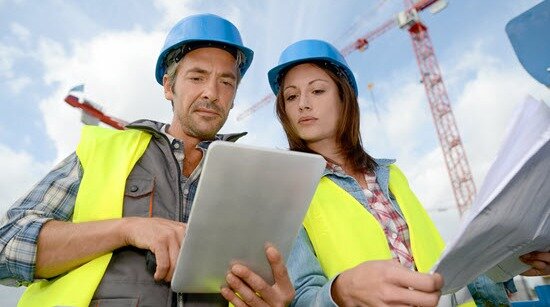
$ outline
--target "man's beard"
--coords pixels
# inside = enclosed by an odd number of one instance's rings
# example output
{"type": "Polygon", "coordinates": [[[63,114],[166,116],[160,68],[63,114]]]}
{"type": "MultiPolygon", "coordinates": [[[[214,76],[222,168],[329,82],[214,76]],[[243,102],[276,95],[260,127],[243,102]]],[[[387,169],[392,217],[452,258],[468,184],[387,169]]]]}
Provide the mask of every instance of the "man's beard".
{"type": "MultiPolygon", "coordinates": [[[[196,102],[192,105],[188,113],[184,114],[178,114],[178,119],[180,123],[181,127],[186,128],[185,133],[191,136],[201,140],[208,140],[213,139],[218,132],[222,127],[226,121],[227,117],[223,118],[224,110],[220,106],[213,102],[206,100],[196,102]],[[198,120],[191,115],[199,108],[203,108],[213,110],[218,114],[223,117],[219,119],[214,119],[209,122],[216,122],[216,126],[206,129],[200,128],[201,124],[196,121],[198,120]]],[[[203,120],[199,120],[202,122],[208,122],[203,120]]]]}

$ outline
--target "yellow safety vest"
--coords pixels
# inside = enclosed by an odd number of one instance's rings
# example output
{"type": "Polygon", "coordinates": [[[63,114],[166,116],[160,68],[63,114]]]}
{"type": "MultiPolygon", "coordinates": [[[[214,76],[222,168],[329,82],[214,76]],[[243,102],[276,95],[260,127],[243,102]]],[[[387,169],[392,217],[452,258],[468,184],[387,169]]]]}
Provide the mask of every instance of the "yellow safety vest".
{"type": "MultiPolygon", "coordinates": [[[[330,278],[365,261],[391,259],[391,254],[385,234],[379,222],[351,195],[328,178],[322,177],[305,218],[304,225],[321,266],[326,276],[330,278]]],[[[415,263],[419,272],[428,272],[437,260],[445,245],[435,226],[410,188],[407,180],[401,171],[394,165],[389,165],[389,188],[395,197],[398,203],[409,228],[411,248],[415,263]]],[[[468,302],[466,306],[475,306],[474,302],[468,302]]]]}
{"type": "MultiPolygon", "coordinates": [[[[81,139],[76,152],[84,171],[77,196],[72,221],[76,223],[110,219],[122,217],[123,201],[126,179],[138,160],[142,156],[146,149],[151,137],[148,133],[136,130],[126,130],[122,131],[91,126],[85,126],[82,131],[81,139]]],[[[108,253],[78,267],[60,276],[50,280],[39,280],[30,285],[19,301],[18,306],[72,306],[85,307],[89,306],[94,293],[104,274],[113,253],[108,253]]]]}

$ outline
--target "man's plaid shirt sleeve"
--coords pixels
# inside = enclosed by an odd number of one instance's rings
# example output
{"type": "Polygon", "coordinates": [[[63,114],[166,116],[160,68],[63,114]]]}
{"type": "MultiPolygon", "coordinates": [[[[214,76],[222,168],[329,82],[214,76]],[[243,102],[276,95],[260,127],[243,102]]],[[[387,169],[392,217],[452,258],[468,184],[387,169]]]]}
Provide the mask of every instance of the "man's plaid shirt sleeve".
{"type": "Polygon", "coordinates": [[[30,284],[34,279],[38,235],[43,224],[52,219],[66,221],[71,219],[77,194],[82,176],[82,168],[77,156],[73,153],[60,163],[49,173],[29,192],[13,204],[6,214],[0,221],[0,284],[15,286],[30,284]]]}

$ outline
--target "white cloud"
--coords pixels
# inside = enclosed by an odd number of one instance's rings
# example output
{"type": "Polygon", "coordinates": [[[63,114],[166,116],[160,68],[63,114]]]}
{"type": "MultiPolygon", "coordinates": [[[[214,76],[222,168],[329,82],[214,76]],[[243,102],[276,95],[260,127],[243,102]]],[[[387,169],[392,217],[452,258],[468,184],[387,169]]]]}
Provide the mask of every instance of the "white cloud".
{"type": "Polygon", "coordinates": [[[45,174],[50,166],[49,164],[38,163],[29,153],[22,151],[15,151],[9,147],[0,143],[0,167],[2,170],[2,176],[0,176],[0,217],[7,210],[9,206],[25,193],[35,182],[45,174]]]}
{"type": "MultiPolygon", "coordinates": [[[[25,57],[29,56],[25,49],[13,43],[13,38],[5,34],[1,38],[0,48],[0,78],[4,78],[8,80],[12,78],[16,78],[16,74],[14,71],[14,66],[16,61],[25,57]]],[[[30,35],[29,30],[17,22],[10,23],[10,33],[20,40],[20,42],[28,42],[30,35]]]]}
{"type": "MultiPolygon", "coordinates": [[[[165,29],[168,29],[185,16],[198,13],[196,9],[192,7],[195,1],[187,0],[178,1],[164,0],[155,0],[154,3],[159,10],[163,12],[164,18],[161,27],[165,29]]],[[[220,3],[215,2],[217,6],[220,3]]]]}
{"type": "Polygon", "coordinates": [[[410,66],[396,72],[386,81],[377,83],[375,90],[377,108],[380,115],[378,119],[374,112],[373,102],[371,97],[364,99],[360,98],[359,102],[363,111],[362,115],[361,129],[365,146],[376,156],[399,158],[400,164],[407,163],[414,163],[418,155],[428,151],[430,146],[436,138],[424,88],[418,81],[416,67],[410,66]]]}
{"type": "Polygon", "coordinates": [[[411,153],[415,148],[423,145],[418,137],[422,132],[422,128],[429,124],[431,119],[427,113],[428,109],[426,105],[426,98],[424,90],[421,85],[414,83],[409,83],[401,87],[389,97],[388,109],[392,111],[388,113],[388,125],[387,129],[388,137],[399,145],[399,156],[406,156],[401,154],[411,153]]]}
{"type": "Polygon", "coordinates": [[[462,93],[458,98],[458,103],[455,109],[455,114],[462,136],[463,143],[467,152],[478,188],[498,150],[514,109],[529,95],[545,100],[550,102],[550,92],[527,75],[523,69],[517,64],[505,65],[499,62],[487,60],[488,65],[476,65],[470,69],[475,69],[475,76],[464,84],[462,93]]]}
{"type": "Polygon", "coordinates": [[[454,200],[450,186],[450,180],[443,161],[442,152],[437,141],[437,136],[427,103],[424,91],[414,83],[404,84],[403,88],[390,95],[387,103],[389,111],[382,113],[379,122],[373,112],[362,112],[362,129],[364,142],[368,151],[376,157],[397,158],[397,164],[405,173],[409,179],[409,183],[421,201],[427,209],[444,209],[454,205],[454,200]]]}
{"type": "Polygon", "coordinates": [[[456,52],[453,57],[455,61],[452,62],[452,66],[444,69],[446,73],[445,80],[448,84],[454,84],[453,79],[459,77],[466,77],[469,72],[475,71],[479,68],[490,67],[498,65],[498,58],[485,51],[490,48],[487,44],[486,40],[478,39],[480,40],[473,41],[468,49],[461,49],[460,52],[456,52]]]}
{"type": "Polygon", "coordinates": [[[22,52],[18,51],[18,49],[14,47],[8,46],[4,44],[0,44],[0,77],[5,78],[9,78],[13,77],[13,67],[15,59],[22,55],[22,52]]]}
{"type": "Polygon", "coordinates": [[[452,208],[447,210],[441,211],[428,211],[428,213],[434,222],[435,226],[439,230],[440,234],[445,242],[450,242],[455,236],[458,233],[460,222],[456,209],[452,208]]]}
{"type": "Polygon", "coordinates": [[[12,22],[10,26],[10,29],[13,35],[22,42],[26,44],[30,42],[29,41],[31,34],[29,30],[27,28],[16,22],[12,22]]]}
{"type": "MultiPolygon", "coordinates": [[[[0,76],[8,87],[14,94],[18,94],[33,81],[29,76],[21,76],[13,69],[17,61],[30,55],[25,50],[25,48],[17,47],[11,43],[9,44],[0,44],[0,76]]],[[[31,33],[24,27],[18,23],[13,22],[10,26],[11,33],[22,42],[28,42],[31,33]]],[[[9,41],[10,37],[2,37],[2,41],[9,41]]]]}
{"type": "Polygon", "coordinates": [[[4,80],[5,84],[9,87],[14,94],[18,94],[33,81],[29,76],[22,76],[15,71],[14,67],[17,61],[29,56],[29,54],[22,48],[0,44],[0,78],[4,80]]]}
{"type": "Polygon", "coordinates": [[[10,88],[14,94],[19,94],[23,89],[29,85],[32,81],[30,78],[25,76],[26,77],[19,77],[8,80],[7,83],[10,88]]]}
{"type": "Polygon", "coordinates": [[[74,50],[70,53],[59,44],[51,40],[41,39],[38,56],[43,59],[46,72],[44,78],[48,84],[58,84],[53,95],[43,100],[40,104],[45,120],[48,135],[55,143],[59,160],[74,150],[79,137],[81,127],[79,110],[71,108],[63,102],[69,88],[80,83],[85,83],[87,97],[103,107],[103,111],[110,115],[129,121],[144,118],[148,118],[166,122],[171,119],[171,110],[169,102],[165,101],[162,95],[162,89],[154,79],[154,61],[163,37],[163,33],[146,33],[140,30],[127,32],[113,32],[103,34],[87,42],[75,42],[74,50]]]}
{"type": "Polygon", "coordinates": [[[403,166],[404,170],[409,177],[410,184],[414,191],[416,191],[419,198],[426,208],[430,210],[444,210],[455,206],[455,200],[451,188],[451,184],[449,176],[443,160],[443,154],[441,148],[438,146],[428,153],[419,157],[414,163],[408,163],[403,166]]]}

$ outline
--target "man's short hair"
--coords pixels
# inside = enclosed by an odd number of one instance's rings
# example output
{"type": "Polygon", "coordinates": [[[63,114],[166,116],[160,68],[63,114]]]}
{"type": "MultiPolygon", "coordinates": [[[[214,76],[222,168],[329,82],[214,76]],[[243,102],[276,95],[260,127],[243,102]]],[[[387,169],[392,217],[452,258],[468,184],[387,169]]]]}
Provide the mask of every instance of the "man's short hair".
{"type": "Polygon", "coordinates": [[[224,45],[210,42],[201,42],[199,43],[185,44],[170,51],[166,57],[165,63],[166,69],[165,75],[167,75],[170,83],[170,87],[173,92],[179,62],[183,59],[185,55],[191,51],[201,48],[211,47],[214,48],[218,48],[228,52],[236,59],[235,66],[237,73],[237,86],[240,82],[242,77],[238,68],[245,62],[245,57],[244,53],[240,50],[231,46],[224,45]]]}

